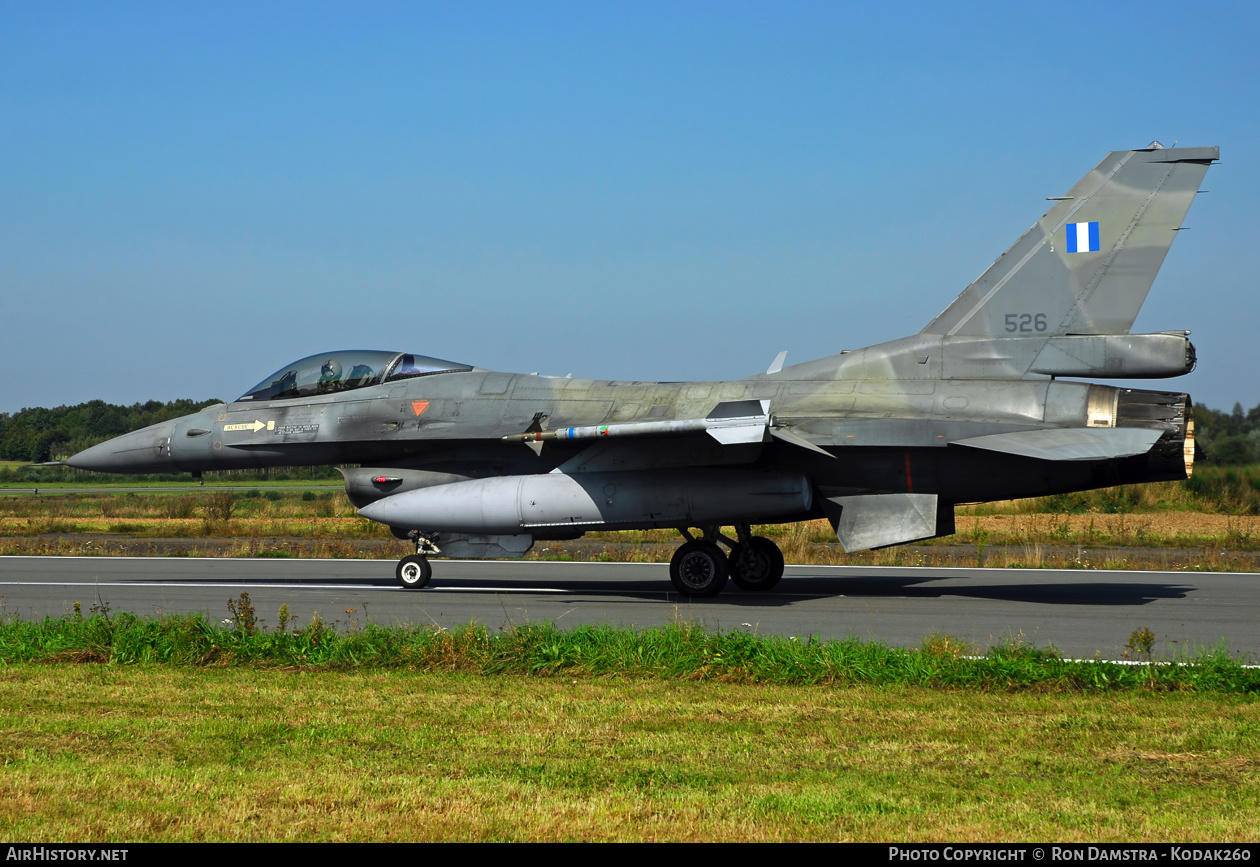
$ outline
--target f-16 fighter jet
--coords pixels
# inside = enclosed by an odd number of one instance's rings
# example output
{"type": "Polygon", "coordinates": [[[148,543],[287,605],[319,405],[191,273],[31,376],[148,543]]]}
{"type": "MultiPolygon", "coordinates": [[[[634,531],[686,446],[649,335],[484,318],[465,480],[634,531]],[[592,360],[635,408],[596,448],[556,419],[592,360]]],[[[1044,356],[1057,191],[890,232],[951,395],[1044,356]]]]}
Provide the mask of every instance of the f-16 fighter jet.
{"type": "Polygon", "coordinates": [[[766,591],[780,582],[785,560],[773,540],[752,534],[751,526],[827,518],[847,553],[953,534],[955,505],[1188,477],[1195,457],[1191,399],[1184,393],[1094,385],[1079,378],[1144,379],[1185,375],[1196,363],[1186,331],[1134,334],[1129,332],[1218,147],[1165,148],[1154,142],[1147,148],[1109,153],[917,335],[786,367],[781,352],[766,372],[733,381],[691,382],[602,381],[507,373],[406,352],[340,351],[316,354],[282,367],[233,401],[110,440],[69,458],[73,467],[108,472],[201,471],[291,465],[342,464],[347,494],[363,516],[385,524],[415,548],[397,564],[397,580],[405,588],[423,588],[431,579],[430,557],[521,558],[537,541],[574,539],[594,530],[676,528],[684,540],[671,561],[670,578],[680,593],[698,598],[719,593],[729,581],[748,591],[766,591]]]}

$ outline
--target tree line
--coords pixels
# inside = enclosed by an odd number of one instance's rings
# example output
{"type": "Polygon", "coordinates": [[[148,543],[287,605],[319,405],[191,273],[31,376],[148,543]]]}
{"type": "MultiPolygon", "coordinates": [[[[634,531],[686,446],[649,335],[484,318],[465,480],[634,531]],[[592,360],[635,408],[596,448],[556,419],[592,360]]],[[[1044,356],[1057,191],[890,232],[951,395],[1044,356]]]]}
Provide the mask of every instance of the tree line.
{"type": "MultiPolygon", "coordinates": [[[[77,405],[52,408],[25,408],[15,413],[0,413],[0,460],[37,463],[67,457],[113,437],[185,415],[221,401],[214,399],[199,401],[182,399],[168,402],[149,401],[128,406],[110,404],[98,399],[77,405]]],[[[1224,465],[1260,464],[1260,404],[1246,412],[1237,402],[1229,413],[1197,404],[1194,408],[1195,435],[1206,462],[1224,465]]]]}
{"type": "Polygon", "coordinates": [[[1201,447],[1208,462],[1221,465],[1242,465],[1260,462],[1260,404],[1245,412],[1240,403],[1236,403],[1229,413],[1212,409],[1200,404],[1194,406],[1194,431],[1197,443],[1201,447]]]}
{"type": "Polygon", "coordinates": [[[42,462],[67,457],[113,437],[195,412],[207,406],[223,402],[215,399],[199,401],[182,399],[163,403],[153,400],[128,406],[116,405],[97,400],[72,406],[24,408],[15,413],[0,413],[0,460],[42,462]]]}

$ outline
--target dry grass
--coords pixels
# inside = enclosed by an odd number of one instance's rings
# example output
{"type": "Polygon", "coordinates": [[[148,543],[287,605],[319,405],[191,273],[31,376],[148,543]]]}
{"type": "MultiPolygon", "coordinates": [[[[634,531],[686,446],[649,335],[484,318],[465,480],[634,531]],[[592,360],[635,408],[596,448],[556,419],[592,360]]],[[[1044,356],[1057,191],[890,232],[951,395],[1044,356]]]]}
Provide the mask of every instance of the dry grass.
{"type": "MultiPolygon", "coordinates": [[[[1224,511],[1172,510],[1172,495],[1186,497],[1185,486],[1171,486],[1161,494],[1156,485],[1096,493],[1099,503],[1124,506],[1117,511],[1030,512],[1035,506],[1080,504],[1060,497],[958,508],[956,535],[923,544],[845,555],[826,521],[754,528],[779,543],[788,563],[822,565],[972,565],[1077,568],[1173,568],[1253,571],[1260,556],[1260,516],[1224,511]]],[[[201,554],[223,556],[397,557],[404,548],[383,526],[359,517],[341,492],[256,492],[249,493],[137,493],[0,497],[0,554],[201,554]]],[[[678,536],[674,530],[591,533],[577,542],[538,542],[529,558],[666,563],[677,548],[678,536]]]]}
{"type": "Polygon", "coordinates": [[[132,493],[10,496],[0,499],[0,537],[17,537],[63,533],[68,534],[105,533],[143,538],[208,538],[295,537],[326,539],[392,539],[386,527],[357,516],[355,508],[340,491],[298,494],[270,491],[263,495],[254,490],[252,497],[228,492],[196,494],[132,493]]]}
{"type": "Polygon", "coordinates": [[[1053,514],[999,514],[978,516],[969,519],[960,511],[955,542],[975,542],[977,531],[989,534],[990,544],[1067,544],[1181,547],[1224,544],[1232,548],[1251,549],[1260,544],[1260,517],[1189,512],[1053,514]]]}

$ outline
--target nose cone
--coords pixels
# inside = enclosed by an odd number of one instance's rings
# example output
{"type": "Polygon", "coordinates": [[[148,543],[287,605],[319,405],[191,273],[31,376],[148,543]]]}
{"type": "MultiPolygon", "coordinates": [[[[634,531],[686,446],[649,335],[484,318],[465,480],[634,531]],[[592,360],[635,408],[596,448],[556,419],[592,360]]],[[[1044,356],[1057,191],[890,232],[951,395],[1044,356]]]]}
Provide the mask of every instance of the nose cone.
{"type": "Polygon", "coordinates": [[[170,443],[175,421],[168,421],[117,437],[87,449],[67,459],[66,463],[73,467],[97,472],[121,473],[165,472],[173,469],[170,459],[170,443]]]}

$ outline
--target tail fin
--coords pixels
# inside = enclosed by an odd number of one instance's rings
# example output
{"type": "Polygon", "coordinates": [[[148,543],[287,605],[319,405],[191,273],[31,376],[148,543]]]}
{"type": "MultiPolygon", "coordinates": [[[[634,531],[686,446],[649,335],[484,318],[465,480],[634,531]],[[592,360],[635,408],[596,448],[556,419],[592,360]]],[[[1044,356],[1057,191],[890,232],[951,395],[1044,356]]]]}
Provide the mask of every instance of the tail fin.
{"type": "Polygon", "coordinates": [[[1220,156],[1218,147],[1166,149],[1154,142],[1149,149],[1111,152],[952,303],[924,329],[923,333],[990,337],[1128,333],[1185,216],[1208,166],[1220,156]]]}

